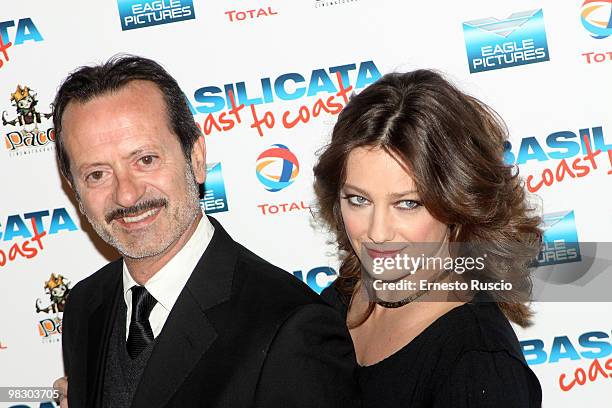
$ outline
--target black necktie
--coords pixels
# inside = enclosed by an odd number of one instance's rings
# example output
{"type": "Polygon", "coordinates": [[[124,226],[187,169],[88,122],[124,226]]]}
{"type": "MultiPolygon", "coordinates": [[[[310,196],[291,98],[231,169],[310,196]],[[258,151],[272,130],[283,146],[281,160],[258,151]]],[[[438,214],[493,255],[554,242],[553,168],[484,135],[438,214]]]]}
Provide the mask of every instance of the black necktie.
{"type": "Polygon", "coordinates": [[[128,353],[132,359],[136,358],[154,339],[153,333],[148,319],[153,308],[157,302],[155,298],[148,292],[144,286],[134,286],[131,288],[132,294],[132,301],[131,318],[127,343],[127,349],[128,353]]]}

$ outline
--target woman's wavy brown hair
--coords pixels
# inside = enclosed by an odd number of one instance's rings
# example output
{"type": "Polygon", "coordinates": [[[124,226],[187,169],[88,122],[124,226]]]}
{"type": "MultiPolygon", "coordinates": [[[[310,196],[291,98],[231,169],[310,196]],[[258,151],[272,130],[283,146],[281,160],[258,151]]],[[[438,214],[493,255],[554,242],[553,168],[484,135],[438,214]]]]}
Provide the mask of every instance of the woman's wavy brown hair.
{"type": "MultiPolygon", "coordinates": [[[[500,117],[484,103],[460,91],[436,72],[429,70],[417,70],[412,72],[388,74],[352,98],[340,114],[332,133],[331,142],[322,151],[314,168],[314,186],[318,201],[318,215],[335,233],[341,256],[339,276],[334,284],[349,305],[360,279],[360,262],[351,245],[345,230],[340,209],[340,191],[345,181],[347,156],[356,147],[378,147],[401,159],[408,168],[415,183],[422,203],[433,217],[449,226],[451,241],[487,245],[494,255],[486,258],[483,278],[514,283],[515,290],[498,293],[495,300],[508,319],[524,327],[529,325],[532,313],[528,305],[531,294],[531,269],[541,244],[540,218],[528,204],[523,183],[514,168],[503,162],[503,147],[507,137],[507,129],[500,117]]],[[[368,318],[374,307],[372,302],[366,313],[356,322],[350,323],[351,327],[359,326],[368,318]]]]}

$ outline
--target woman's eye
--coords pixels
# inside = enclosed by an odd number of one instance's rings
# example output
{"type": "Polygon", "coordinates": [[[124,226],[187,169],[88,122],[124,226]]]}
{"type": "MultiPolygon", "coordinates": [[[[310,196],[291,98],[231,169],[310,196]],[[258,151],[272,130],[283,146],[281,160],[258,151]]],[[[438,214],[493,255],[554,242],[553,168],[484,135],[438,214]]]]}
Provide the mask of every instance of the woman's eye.
{"type": "Polygon", "coordinates": [[[396,207],[402,209],[411,210],[416,208],[421,205],[420,203],[412,200],[403,200],[396,203],[396,207]]]}
{"type": "Polygon", "coordinates": [[[350,204],[354,206],[363,206],[367,204],[368,200],[365,198],[361,196],[355,195],[349,195],[345,197],[349,203],[350,204]]]}

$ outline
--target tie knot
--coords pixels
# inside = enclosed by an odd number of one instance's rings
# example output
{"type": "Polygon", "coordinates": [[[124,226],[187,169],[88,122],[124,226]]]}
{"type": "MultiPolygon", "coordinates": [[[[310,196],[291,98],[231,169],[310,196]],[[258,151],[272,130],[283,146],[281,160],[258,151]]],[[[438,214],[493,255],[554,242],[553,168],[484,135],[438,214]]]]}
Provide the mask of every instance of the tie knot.
{"type": "Polygon", "coordinates": [[[155,298],[150,294],[144,286],[134,286],[131,288],[132,294],[132,321],[141,322],[148,321],[149,316],[153,308],[157,302],[155,298]]]}

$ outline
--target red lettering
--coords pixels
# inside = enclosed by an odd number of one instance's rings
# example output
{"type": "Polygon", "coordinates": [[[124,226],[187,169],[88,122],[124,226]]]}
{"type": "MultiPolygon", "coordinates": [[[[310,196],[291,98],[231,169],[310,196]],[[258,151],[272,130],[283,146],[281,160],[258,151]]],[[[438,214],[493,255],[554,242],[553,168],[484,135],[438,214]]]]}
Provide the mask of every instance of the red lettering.
{"type": "Polygon", "coordinates": [[[589,174],[590,170],[588,166],[580,164],[582,159],[580,158],[575,158],[572,163],[572,168],[577,172],[576,174],[578,178],[583,177],[589,174]]]}
{"type": "Polygon", "coordinates": [[[38,232],[35,221],[34,219],[31,220],[32,226],[32,228],[34,232],[34,236],[30,239],[33,241],[37,242],[40,249],[41,250],[45,249],[44,248],[42,243],[41,238],[48,234],[45,230],[41,233],[38,232]]]}
{"type": "Polygon", "coordinates": [[[347,95],[353,89],[352,85],[347,88],[344,88],[344,85],[342,81],[341,74],[340,72],[336,72],[336,74],[338,81],[339,86],[339,90],[336,94],[336,96],[341,96],[344,100],[345,105],[347,104],[349,100],[347,95]]]}
{"type": "Polygon", "coordinates": [[[588,377],[590,381],[595,381],[598,377],[601,374],[604,378],[608,378],[609,377],[607,373],[603,370],[603,368],[599,362],[598,359],[595,359],[589,368],[589,375],[588,377]]]}
{"type": "Polygon", "coordinates": [[[585,143],[585,145],[587,152],[583,159],[585,160],[589,160],[591,163],[593,169],[597,169],[597,164],[595,161],[595,157],[601,153],[601,148],[594,152],[593,153],[590,145],[590,141],[587,135],[584,135],[583,139],[585,143]]]}
{"type": "Polygon", "coordinates": [[[566,377],[566,375],[564,372],[559,378],[559,385],[561,389],[561,390],[566,392],[571,390],[575,385],[576,384],[576,380],[575,379],[573,380],[568,384],[564,384],[564,381],[566,377]]]}
{"type": "Polygon", "coordinates": [[[255,105],[250,105],[252,115],[253,119],[253,122],[250,127],[253,128],[257,128],[259,134],[262,138],[263,136],[262,124],[266,126],[269,129],[273,128],[275,121],[274,115],[270,111],[266,111],[262,119],[259,119],[256,112],[255,105]]]}
{"type": "Polygon", "coordinates": [[[288,111],[284,112],[282,117],[282,121],[285,128],[290,129],[297,125],[301,121],[306,124],[310,119],[310,110],[305,106],[303,105],[299,107],[298,115],[295,120],[291,121],[287,120],[287,118],[290,112],[288,111]]]}
{"type": "MultiPolygon", "coordinates": [[[[0,35],[0,51],[3,55],[6,62],[10,61],[9,60],[8,49],[12,46],[12,42],[8,42],[5,45],[0,35]]],[[[4,65],[4,61],[0,60],[0,68],[4,65]]]]}
{"type": "Polygon", "coordinates": [[[213,126],[217,131],[221,132],[222,131],[221,127],[217,124],[213,114],[209,113],[205,119],[204,124],[204,128],[203,130],[205,135],[208,136],[212,131],[213,126]]]}
{"type": "Polygon", "coordinates": [[[244,104],[240,104],[239,106],[236,106],[234,94],[233,90],[229,90],[229,93],[228,91],[230,101],[231,109],[229,110],[229,114],[234,115],[236,119],[236,120],[239,124],[241,123],[240,112],[245,106],[244,104]]]}
{"type": "Polygon", "coordinates": [[[327,98],[326,103],[329,108],[331,109],[327,111],[331,114],[337,114],[341,112],[344,106],[341,103],[335,102],[335,96],[331,96],[327,98]]]}
{"type": "Polygon", "coordinates": [[[262,210],[262,214],[264,215],[266,214],[266,210],[265,210],[267,206],[267,204],[261,204],[256,206],[262,210]]]}
{"type": "Polygon", "coordinates": [[[219,117],[219,123],[223,125],[222,127],[223,131],[228,131],[232,129],[234,127],[235,123],[233,119],[227,118],[227,116],[228,112],[222,112],[219,117]]]}
{"type": "Polygon", "coordinates": [[[17,257],[17,255],[21,255],[22,257],[26,257],[25,256],[22,252],[20,247],[18,243],[14,243],[9,250],[9,261],[12,261],[16,259],[17,257]]]}
{"type": "Polygon", "coordinates": [[[557,167],[556,176],[556,180],[560,182],[564,179],[565,175],[568,174],[571,178],[575,178],[576,177],[574,173],[571,170],[568,164],[564,158],[559,164],[557,167]]]}

